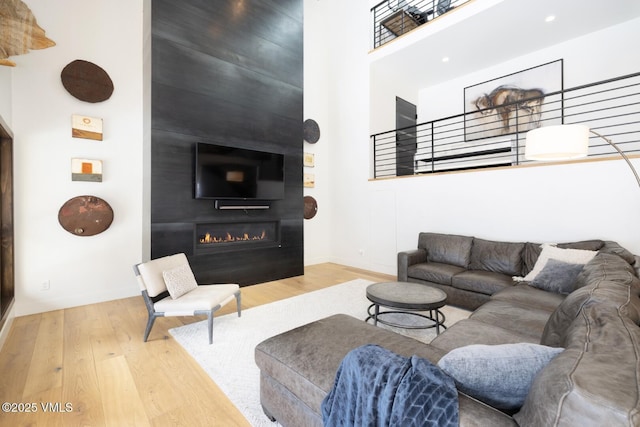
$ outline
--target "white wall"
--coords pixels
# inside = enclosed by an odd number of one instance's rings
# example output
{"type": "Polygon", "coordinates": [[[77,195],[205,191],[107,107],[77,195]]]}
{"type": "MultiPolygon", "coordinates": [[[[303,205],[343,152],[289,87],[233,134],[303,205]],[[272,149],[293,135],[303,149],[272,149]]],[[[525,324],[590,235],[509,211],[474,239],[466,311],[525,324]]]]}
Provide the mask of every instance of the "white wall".
{"type": "MultiPolygon", "coordinates": [[[[369,46],[369,11],[366,3],[329,1],[331,19],[327,23],[332,30],[323,32],[331,53],[328,91],[330,110],[329,124],[331,133],[330,148],[330,203],[331,227],[325,230],[323,237],[331,242],[331,260],[357,266],[371,265],[364,260],[378,260],[370,251],[373,246],[369,235],[373,225],[378,223],[376,212],[372,212],[372,196],[369,192],[369,70],[367,53],[369,46]]],[[[395,251],[395,241],[383,246],[391,252],[395,251]]]]}
{"type": "Polygon", "coordinates": [[[15,207],[16,315],[22,315],[140,294],[131,267],[143,258],[143,218],[149,214],[143,211],[143,140],[146,134],[143,129],[143,0],[117,0],[105,2],[29,0],[28,4],[49,38],[57,42],[55,47],[11,58],[18,64],[13,71],[12,125],[15,136],[15,207]],[[107,231],[91,237],[78,237],[67,232],[58,223],[58,210],[68,199],[80,195],[94,195],[105,199],[114,210],[114,221],[107,231]],[[109,100],[94,104],[81,101],[68,94],[61,83],[60,73],[64,66],[77,58],[96,63],[107,71],[114,83],[115,89],[109,100]],[[102,159],[104,168],[103,183],[71,182],[70,163],[73,157],[102,159]],[[102,118],[104,122],[104,141],[71,138],[71,114],[78,114],[102,118]],[[41,283],[50,280],[50,290],[41,290],[41,283]]]}
{"type": "Polygon", "coordinates": [[[11,109],[12,94],[11,85],[12,67],[0,66],[0,115],[8,126],[11,127],[12,116],[11,109]]]}
{"type": "Polygon", "coordinates": [[[419,90],[418,123],[464,113],[463,92],[464,88],[509,74],[550,62],[563,58],[564,68],[564,88],[568,89],[578,86],[637,72],[640,68],[640,55],[630,55],[625,41],[637,39],[640,35],[640,18],[577,38],[494,66],[438,85],[419,90]]]}
{"type": "MultiPolygon", "coordinates": [[[[506,0],[485,0],[481,2],[472,2],[457,9],[455,13],[448,13],[446,18],[433,20],[419,29],[408,33],[387,43],[381,48],[370,51],[368,58],[370,62],[369,72],[370,84],[370,133],[373,134],[387,131],[395,127],[395,95],[415,104],[419,104],[419,85],[416,81],[424,81],[434,74],[439,75],[445,70],[457,65],[442,65],[442,57],[451,54],[449,46],[451,40],[443,39],[442,33],[451,34],[450,28],[470,26],[466,21],[506,0]],[[429,43],[423,42],[430,39],[429,43]]],[[[369,38],[372,46],[374,35],[370,16],[369,27],[369,38]]],[[[471,32],[468,37],[477,38],[478,34],[471,32]]],[[[464,40],[466,36],[461,38],[458,31],[454,37],[464,40]]],[[[454,75],[460,75],[459,71],[451,71],[454,75]]],[[[372,7],[381,2],[374,1],[372,7]]],[[[457,2],[456,7],[460,6],[463,2],[457,2]]],[[[387,7],[383,4],[383,10],[387,7]]]]}
{"type": "Polygon", "coordinates": [[[331,195],[329,187],[332,168],[329,156],[329,150],[333,140],[332,128],[329,124],[331,106],[330,101],[330,93],[327,89],[330,81],[329,47],[325,41],[326,35],[330,30],[329,8],[327,1],[309,0],[304,0],[304,119],[314,119],[320,127],[320,139],[314,144],[303,142],[303,151],[314,155],[315,167],[303,167],[304,172],[313,174],[315,178],[315,188],[304,188],[304,195],[313,197],[318,202],[318,210],[314,218],[304,221],[304,265],[310,265],[329,261],[330,243],[326,231],[331,229],[330,205],[331,195]]]}
{"type": "Polygon", "coordinates": [[[369,113],[371,121],[371,133],[385,132],[391,129],[395,128],[396,110],[396,96],[416,105],[420,104],[419,91],[416,91],[415,84],[409,79],[403,79],[401,73],[395,76],[390,76],[380,71],[380,67],[376,67],[376,63],[371,63],[369,70],[370,92],[371,100],[369,113]]]}
{"type": "MultiPolygon", "coordinates": [[[[352,2],[340,2],[341,13],[332,14],[331,22],[335,32],[325,34],[331,44],[332,90],[330,94],[331,116],[331,210],[333,221],[327,235],[332,241],[331,258],[334,262],[392,274],[396,272],[396,251],[415,248],[419,231],[431,231],[472,235],[489,239],[516,241],[569,241],[594,238],[615,240],[635,253],[640,253],[640,228],[637,224],[637,214],[640,210],[640,191],[624,161],[613,161],[532,167],[370,181],[366,161],[370,152],[369,130],[377,124],[369,122],[369,72],[367,54],[368,6],[352,2]]],[[[507,64],[502,64],[452,83],[459,86],[453,92],[461,94],[464,86],[502,75],[504,70],[515,71],[553,59],[566,58],[566,77],[575,85],[638,70],[637,58],[631,61],[628,53],[610,63],[609,58],[621,53],[614,46],[628,47],[628,41],[638,39],[638,21],[608,31],[606,36],[595,34],[507,64]]],[[[455,110],[439,109],[429,112],[430,118],[462,113],[462,100],[455,110]]]]}

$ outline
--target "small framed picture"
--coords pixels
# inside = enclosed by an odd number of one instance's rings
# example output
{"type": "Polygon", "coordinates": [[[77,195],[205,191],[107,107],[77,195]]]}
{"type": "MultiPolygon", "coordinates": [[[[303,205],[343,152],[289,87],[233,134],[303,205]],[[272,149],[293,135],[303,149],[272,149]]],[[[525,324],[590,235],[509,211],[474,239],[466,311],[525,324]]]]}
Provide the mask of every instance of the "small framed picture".
{"type": "Polygon", "coordinates": [[[103,139],[103,122],[101,118],[96,118],[78,115],[72,115],[72,137],[102,141],[103,139]]]}
{"type": "Polygon", "coordinates": [[[304,153],[303,160],[303,165],[306,167],[314,167],[315,165],[314,158],[314,154],[312,153],[304,153]]]}
{"type": "Polygon", "coordinates": [[[102,161],[100,160],[73,158],[71,162],[72,181],[102,182],[102,161]]]}
{"type": "Polygon", "coordinates": [[[315,176],[314,174],[304,173],[303,176],[303,186],[307,188],[311,188],[315,187],[315,176]]]}

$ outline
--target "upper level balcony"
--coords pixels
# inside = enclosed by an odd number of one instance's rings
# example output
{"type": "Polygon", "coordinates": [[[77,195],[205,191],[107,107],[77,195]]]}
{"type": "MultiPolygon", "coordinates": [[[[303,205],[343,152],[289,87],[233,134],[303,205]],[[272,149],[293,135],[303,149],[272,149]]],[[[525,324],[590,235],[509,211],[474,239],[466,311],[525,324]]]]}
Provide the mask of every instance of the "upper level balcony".
{"type": "MultiPolygon", "coordinates": [[[[583,0],[457,0],[446,1],[432,0],[370,0],[369,7],[371,17],[369,63],[369,120],[372,139],[372,177],[381,178],[487,167],[520,165],[524,161],[521,151],[525,132],[520,130],[522,115],[518,112],[511,119],[518,122],[513,131],[501,131],[499,126],[492,135],[473,135],[470,127],[478,120],[489,120],[497,114],[492,108],[484,110],[471,102],[476,99],[470,92],[481,84],[560,60],[567,61],[559,75],[561,88],[545,88],[544,113],[539,122],[540,126],[562,123],[584,123],[613,140],[634,156],[640,156],[639,129],[627,130],[638,118],[628,120],[627,112],[614,114],[621,122],[602,122],[611,114],[607,107],[597,106],[591,114],[600,114],[598,118],[584,115],[583,88],[598,89],[619,82],[634,80],[633,87],[637,87],[638,69],[626,51],[628,22],[640,18],[640,1],[615,0],[616,5],[604,13],[598,8],[584,7],[583,0]],[[415,148],[407,151],[406,134],[417,137],[415,148]],[[415,111],[407,116],[398,106],[404,103],[413,107],[415,111]],[[416,120],[412,125],[397,121],[410,116],[416,120]],[[502,149],[505,156],[485,152],[502,149]],[[493,164],[484,158],[477,162],[480,150],[493,164]],[[465,149],[478,155],[474,160],[465,149]],[[485,115],[476,119],[476,110],[485,115]],[[635,139],[626,140],[632,133],[635,139]]],[[[613,154],[600,138],[593,137],[590,155],[605,158],[613,154]]],[[[546,85],[539,77],[526,82],[508,81],[512,85],[529,89],[546,85]]],[[[638,112],[637,90],[626,89],[625,95],[635,95],[631,108],[638,112]]],[[[504,123],[505,117],[496,118],[496,126],[504,123]]],[[[625,97],[615,97],[624,104],[625,97]]]]}
{"type": "Polygon", "coordinates": [[[407,33],[432,20],[452,11],[470,0],[386,0],[379,3],[371,9],[373,24],[373,47],[377,48],[407,33]]]}

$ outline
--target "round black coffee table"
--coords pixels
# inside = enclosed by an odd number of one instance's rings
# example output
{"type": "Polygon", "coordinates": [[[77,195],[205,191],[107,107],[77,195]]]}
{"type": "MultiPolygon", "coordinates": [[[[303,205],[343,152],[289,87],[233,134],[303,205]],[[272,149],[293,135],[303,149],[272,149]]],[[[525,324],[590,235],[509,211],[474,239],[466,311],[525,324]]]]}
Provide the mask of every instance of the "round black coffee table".
{"type": "Polygon", "coordinates": [[[445,329],[445,316],[440,310],[446,303],[447,296],[445,292],[434,287],[422,284],[406,282],[383,282],[373,284],[367,287],[366,296],[372,303],[368,309],[369,316],[365,319],[366,323],[372,318],[375,326],[379,322],[386,325],[408,329],[422,329],[435,328],[438,335],[441,327],[445,329]],[[423,325],[416,325],[400,324],[383,319],[384,315],[392,314],[398,313],[421,317],[430,321],[423,325]],[[380,305],[393,310],[380,312],[380,305]],[[429,314],[418,313],[428,311],[429,314]]]}

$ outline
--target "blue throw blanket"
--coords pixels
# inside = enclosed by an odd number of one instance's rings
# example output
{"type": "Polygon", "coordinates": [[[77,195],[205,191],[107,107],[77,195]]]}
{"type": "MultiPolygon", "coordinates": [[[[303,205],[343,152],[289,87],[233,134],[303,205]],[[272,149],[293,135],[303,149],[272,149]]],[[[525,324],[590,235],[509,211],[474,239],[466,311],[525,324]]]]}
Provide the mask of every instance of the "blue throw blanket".
{"type": "Polygon", "coordinates": [[[453,379],[427,360],[414,356],[406,358],[376,345],[366,345],[353,350],[347,354],[341,363],[332,389],[323,401],[321,407],[324,426],[396,426],[400,427],[421,426],[458,426],[458,396],[453,379]]]}

